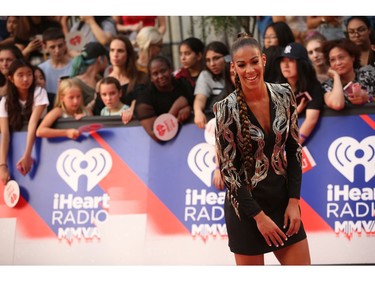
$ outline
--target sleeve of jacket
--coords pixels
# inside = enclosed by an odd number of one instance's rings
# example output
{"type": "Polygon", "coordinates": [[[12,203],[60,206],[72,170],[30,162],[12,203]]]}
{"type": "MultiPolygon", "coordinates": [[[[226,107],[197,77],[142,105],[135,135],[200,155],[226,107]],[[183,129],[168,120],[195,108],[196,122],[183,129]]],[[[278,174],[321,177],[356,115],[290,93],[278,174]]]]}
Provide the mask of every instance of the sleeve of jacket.
{"type": "Polygon", "coordinates": [[[250,177],[243,168],[240,150],[242,146],[241,127],[237,106],[234,93],[226,98],[214,104],[214,111],[216,123],[215,131],[216,145],[216,149],[220,167],[221,174],[225,183],[231,203],[240,219],[244,213],[246,217],[251,218],[259,213],[261,210],[260,206],[252,196],[251,187],[247,182],[252,182],[246,178],[250,177]]]}
{"type": "Polygon", "coordinates": [[[285,147],[287,160],[287,174],[288,180],[289,198],[300,198],[301,185],[302,177],[302,148],[299,142],[299,130],[298,121],[297,106],[295,98],[289,86],[288,85],[289,90],[290,102],[290,108],[286,111],[289,112],[290,121],[289,132],[287,138],[285,147]]]}

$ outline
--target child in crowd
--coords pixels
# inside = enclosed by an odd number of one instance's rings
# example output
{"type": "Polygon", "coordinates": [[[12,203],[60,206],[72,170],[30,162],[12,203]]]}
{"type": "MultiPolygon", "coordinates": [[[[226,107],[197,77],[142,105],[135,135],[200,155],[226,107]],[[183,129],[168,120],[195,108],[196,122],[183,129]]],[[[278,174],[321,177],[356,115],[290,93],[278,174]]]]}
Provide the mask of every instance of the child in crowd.
{"type": "Polygon", "coordinates": [[[35,139],[35,134],[38,123],[46,109],[49,103],[46,90],[40,87],[36,87],[33,70],[33,66],[28,62],[22,59],[15,59],[9,67],[8,78],[8,94],[1,99],[0,106],[0,127],[1,131],[0,158],[0,178],[5,185],[10,180],[10,176],[7,163],[11,132],[14,131],[20,131],[27,121],[27,131],[26,146],[21,159],[15,164],[23,176],[29,173],[34,161],[31,155],[35,139]]]}
{"type": "Polygon", "coordinates": [[[36,132],[36,136],[41,137],[51,138],[60,137],[66,137],[72,139],[77,139],[81,134],[79,130],[74,128],[64,129],[57,129],[52,127],[56,120],[60,118],[66,118],[70,117],[76,119],[74,120],[79,120],[85,116],[92,116],[92,113],[84,106],[83,99],[83,95],[82,91],[80,87],[76,81],[72,79],[63,79],[59,84],[56,98],[54,107],[43,119],[36,132]]]}
{"type": "Polygon", "coordinates": [[[99,94],[105,106],[101,111],[100,116],[119,116],[126,117],[122,120],[126,125],[131,119],[133,115],[126,114],[126,110],[130,108],[127,104],[122,103],[120,99],[122,95],[121,90],[121,86],[119,82],[116,78],[108,76],[110,77],[103,78],[98,85],[99,94]]]}
{"type": "Polygon", "coordinates": [[[194,37],[189,37],[182,41],[179,46],[181,68],[174,73],[175,79],[186,79],[191,86],[193,92],[194,92],[195,86],[197,80],[199,75],[203,69],[204,65],[203,60],[203,55],[205,46],[203,42],[199,39],[194,37]]]}
{"type": "MultiPolygon", "coordinates": [[[[126,118],[122,121],[128,122],[135,117],[134,113],[137,95],[142,92],[145,87],[146,82],[148,78],[146,73],[138,70],[136,66],[137,53],[135,52],[131,42],[125,35],[118,35],[111,40],[109,55],[111,65],[105,70],[104,77],[109,76],[117,79],[121,86],[121,93],[122,95],[120,99],[123,104],[127,104],[131,109],[126,111],[126,118]]],[[[93,111],[93,115],[100,115],[101,111],[105,105],[101,99],[100,95],[96,95],[93,111]]]]}
{"type": "Polygon", "coordinates": [[[42,88],[46,88],[46,77],[44,72],[40,67],[36,66],[34,66],[34,74],[35,82],[36,86],[38,86],[42,88]]]}

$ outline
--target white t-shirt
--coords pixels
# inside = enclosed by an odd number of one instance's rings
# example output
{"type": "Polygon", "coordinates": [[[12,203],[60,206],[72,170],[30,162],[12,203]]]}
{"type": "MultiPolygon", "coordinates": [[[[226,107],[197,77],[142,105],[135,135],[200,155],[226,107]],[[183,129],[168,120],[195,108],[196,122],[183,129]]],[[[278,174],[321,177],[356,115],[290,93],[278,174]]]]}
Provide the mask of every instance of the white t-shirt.
{"type": "Polygon", "coordinates": [[[208,98],[213,95],[215,96],[220,94],[224,88],[225,83],[223,78],[217,81],[213,80],[212,76],[210,72],[206,70],[203,70],[199,75],[196,84],[194,92],[194,95],[198,94],[202,94],[208,98]]]}
{"type": "Polygon", "coordinates": [[[72,60],[71,60],[64,66],[60,68],[54,68],[51,63],[51,60],[47,60],[39,65],[39,66],[43,71],[45,73],[46,79],[46,87],[45,87],[48,93],[52,93],[56,95],[58,86],[59,78],[62,76],[68,76],[71,74],[72,70],[72,60]]]}
{"type": "MultiPolygon", "coordinates": [[[[34,95],[33,108],[36,106],[40,105],[44,105],[48,106],[49,104],[48,96],[46,91],[45,89],[38,86],[38,87],[35,88],[34,95]]],[[[0,104],[0,117],[8,118],[8,113],[5,107],[6,99],[7,97],[5,96],[1,99],[0,104]]],[[[24,107],[26,103],[26,101],[21,101],[20,99],[20,104],[24,107]]],[[[44,115],[43,113],[42,117],[44,115]]]]}
{"type": "MultiPolygon", "coordinates": [[[[82,40],[83,38],[84,44],[82,45],[85,45],[90,42],[98,42],[98,41],[93,32],[91,28],[88,24],[84,23],[83,22],[82,26],[80,21],[76,21],[72,26],[70,30],[70,32],[80,31],[81,35],[82,40]]],[[[114,37],[117,33],[116,29],[116,25],[112,18],[108,16],[108,18],[103,20],[100,25],[100,28],[105,32],[110,34],[114,37]]]]}

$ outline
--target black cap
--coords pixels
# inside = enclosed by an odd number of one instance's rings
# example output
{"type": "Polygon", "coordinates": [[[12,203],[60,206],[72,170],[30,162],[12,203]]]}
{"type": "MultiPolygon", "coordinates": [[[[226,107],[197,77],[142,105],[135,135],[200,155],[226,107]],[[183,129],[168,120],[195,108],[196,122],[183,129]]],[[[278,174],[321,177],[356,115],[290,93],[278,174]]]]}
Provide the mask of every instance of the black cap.
{"type": "Polygon", "coordinates": [[[86,59],[84,60],[94,59],[103,56],[107,55],[107,50],[105,49],[103,45],[98,42],[88,42],[83,48],[81,52],[82,56],[86,59]]]}
{"type": "Polygon", "coordinates": [[[282,53],[280,56],[280,58],[285,57],[298,60],[304,60],[309,61],[308,54],[306,48],[302,45],[298,43],[294,42],[287,45],[282,52],[282,53]]]}

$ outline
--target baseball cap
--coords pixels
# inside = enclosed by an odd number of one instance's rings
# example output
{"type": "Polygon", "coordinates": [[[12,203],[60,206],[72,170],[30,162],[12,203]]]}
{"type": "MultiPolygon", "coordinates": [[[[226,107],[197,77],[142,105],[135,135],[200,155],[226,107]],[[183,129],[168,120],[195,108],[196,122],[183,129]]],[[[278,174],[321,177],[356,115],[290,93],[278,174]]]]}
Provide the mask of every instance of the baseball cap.
{"type": "Polygon", "coordinates": [[[283,49],[283,50],[279,58],[285,57],[298,60],[302,60],[309,61],[308,54],[306,48],[302,45],[299,43],[293,42],[289,44],[283,49]]]}
{"type": "Polygon", "coordinates": [[[94,59],[102,56],[107,55],[107,51],[104,47],[103,45],[98,42],[88,42],[83,48],[81,52],[82,56],[86,59],[84,60],[94,59]]]}

